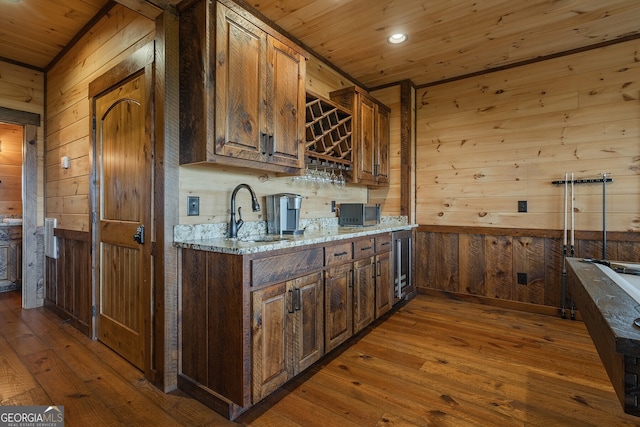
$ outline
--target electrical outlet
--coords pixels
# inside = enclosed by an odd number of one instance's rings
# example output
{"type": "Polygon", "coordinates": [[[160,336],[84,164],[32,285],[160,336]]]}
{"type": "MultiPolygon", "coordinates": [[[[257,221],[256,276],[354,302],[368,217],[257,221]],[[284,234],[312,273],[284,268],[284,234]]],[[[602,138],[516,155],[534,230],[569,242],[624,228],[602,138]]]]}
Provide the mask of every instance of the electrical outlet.
{"type": "Polygon", "coordinates": [[[520,213],[526,212],[528,211],[527,202],[528,201],[518,201],[518,212],[522,212],[520,213]]]}
{"type": "Polygon", "coordinates": [[[199,214],[199,197],[197,196],[188,196],[187,199],[187,215],[190,216],[198,216],[199,214]]]}
{"type": "Polygon", "coordinates": [[[523,273],[519,272],[517,274],[517,284],[523,285],[527,285],[528,281],[527,277],[527,273],[523,273]]]}

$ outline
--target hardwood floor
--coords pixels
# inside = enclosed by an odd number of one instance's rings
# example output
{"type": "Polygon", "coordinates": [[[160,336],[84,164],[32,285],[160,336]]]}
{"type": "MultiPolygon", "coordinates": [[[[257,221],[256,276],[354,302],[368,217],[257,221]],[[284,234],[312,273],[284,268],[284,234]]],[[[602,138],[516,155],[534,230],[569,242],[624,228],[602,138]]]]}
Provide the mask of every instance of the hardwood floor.
{"type": "Polygon", "coordinates": [[[354,344],[332,355],[298,379],[294,380],[232,423],[180,392],[164,394],[148,383],[137,370],[99,342],[91,341],[46,309],[21,310],[18,293],[0,293],[0,404],[5,405],[65,405],[66,426],[100,425],[163,426],[178,425],[327,426],[640,426],[640,419],[623,413],[586,329],[581,322],[420,295],[382,322],[376,324],[354,344]]]}

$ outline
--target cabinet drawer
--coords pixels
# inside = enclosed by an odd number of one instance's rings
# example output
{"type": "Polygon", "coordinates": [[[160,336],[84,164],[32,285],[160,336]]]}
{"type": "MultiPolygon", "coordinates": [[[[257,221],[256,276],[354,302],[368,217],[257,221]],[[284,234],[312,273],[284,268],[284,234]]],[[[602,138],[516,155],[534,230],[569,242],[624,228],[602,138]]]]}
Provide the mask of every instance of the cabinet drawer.
{"type": "Polygon", "coordinates": [[[325,265],[335,265],[352,259],[352,245],[351,241],[346,243],[342,243],[325,247],[325,265]]]}
{"type": "Polygon", "coordinates": [[[383,234],[376,236],[376,252],[386,252],[391,250],[392,248],[392,238],[391,234],[383,234]]]}
{"type": "Polygon", "coordinates": [[[323,264],[323,253],[321,248],[316,248],[263,258],[251,260],[251,282],[252,286],[257,286],[289,280],[307,274],[313,270],[322,268],[323,264]]]}
{"type": "Polygon", "coordinates": [[[361,239],[354,242],[354,258],[357,259],[373,255],[375,252],[375,237],[369,237],[371,238],[361,239]]]}

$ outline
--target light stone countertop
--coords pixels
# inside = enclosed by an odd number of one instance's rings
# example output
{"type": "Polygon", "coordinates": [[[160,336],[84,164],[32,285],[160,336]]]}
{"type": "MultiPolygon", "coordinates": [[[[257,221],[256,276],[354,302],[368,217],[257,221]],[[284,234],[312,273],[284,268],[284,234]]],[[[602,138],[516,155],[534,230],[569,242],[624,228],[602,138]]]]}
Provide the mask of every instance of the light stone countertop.
{"type": "Polygon", "coordinates": [[[174,242],[175,247],[240,255],[250,254],[274,250],[342,240],[389,232],[412,229],[417,226],[396,221],[383,221],[380,225],[361,227],[334,227],[308,228],[303,235],[294,236],[286,235],[281,236],[275,235],[261,234],[242,236],[238,239],[230,239],[223,237],[187,238],[184,232],[180,233],[182,238],[174,242]]]}

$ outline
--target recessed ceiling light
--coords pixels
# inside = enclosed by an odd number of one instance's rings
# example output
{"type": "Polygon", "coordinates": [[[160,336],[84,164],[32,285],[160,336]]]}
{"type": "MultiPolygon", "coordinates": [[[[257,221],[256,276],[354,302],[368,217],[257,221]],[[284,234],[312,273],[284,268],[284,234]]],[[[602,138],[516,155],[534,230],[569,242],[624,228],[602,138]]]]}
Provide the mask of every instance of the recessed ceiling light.
{"type": "Polygon", "coordinates": [[[408,38],[409,37],[405,34],[401,33],[397,33],[392,35],[388,38],[388,42],[392,44],[399,44],[405,42],[408,38]]]}

